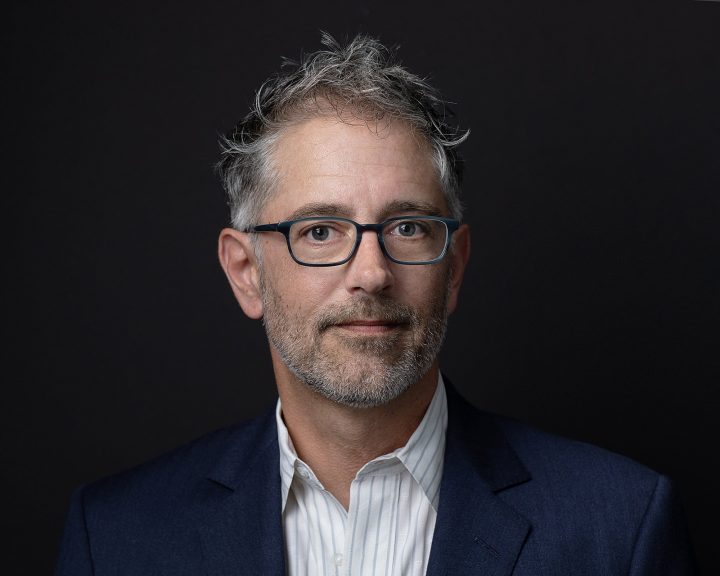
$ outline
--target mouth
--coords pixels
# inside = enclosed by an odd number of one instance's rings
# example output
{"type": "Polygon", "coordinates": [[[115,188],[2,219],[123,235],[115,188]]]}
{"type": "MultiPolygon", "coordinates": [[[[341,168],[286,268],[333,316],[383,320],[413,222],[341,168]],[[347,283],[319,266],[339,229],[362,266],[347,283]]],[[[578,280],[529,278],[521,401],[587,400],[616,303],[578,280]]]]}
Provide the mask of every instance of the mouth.
{"type": "Polygon", "coordinates": [[[344,331],[360,335],[382,335],[400,329],[403,325],[400,323],[384,320],[362,319],[344,321],[333,325],[332,327],[340,329],[344,331]]]}

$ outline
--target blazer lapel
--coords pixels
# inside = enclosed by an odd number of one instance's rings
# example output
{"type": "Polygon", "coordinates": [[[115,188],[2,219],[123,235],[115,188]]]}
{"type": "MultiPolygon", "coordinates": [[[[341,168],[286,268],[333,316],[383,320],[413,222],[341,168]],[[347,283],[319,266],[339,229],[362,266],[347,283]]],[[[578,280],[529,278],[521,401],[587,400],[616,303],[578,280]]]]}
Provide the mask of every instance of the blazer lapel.
{"type": "MultiPolygon", "coordinates": [[[[490,417],[474,409],[457,394],[446,379],[449,415],[445,459],[438,513],[427,576],[464,576],[477,573],[486,576],[507,576],[511,573],[530,530],[530,523],[497,495],[500,491],[530,480],[529,474],[490,417]]],[[[285,574],[277,435],[273,411],[246,427],[230,432],[225,453],[200,486],[196,495],[198,526],[202,540],[205,573],[215,576],[274,574],[285,574]]]]}
{"type": "Polygon", "coordinates": [[[277,434],[273,410],[267,416],[246,428],[233,432],[229,438],[227,451],[205,480],[198,496],[199,513],[205,571],[214,576],[253,574],[284,574],[285,570],[281,509],[281,492],[278,459],[277,434]]]}
{"type": "Polygon", "coordinates": [[[482,574],[486,576],[505,576],[511,573],[530,530],[530,523],[497,495],[500,491],[530,480],[529,474],[498,428],[493,424],[491,417],[472,408],[448,385],[448,425],[445,460],[438,512],[427,576],[482,574]]]}

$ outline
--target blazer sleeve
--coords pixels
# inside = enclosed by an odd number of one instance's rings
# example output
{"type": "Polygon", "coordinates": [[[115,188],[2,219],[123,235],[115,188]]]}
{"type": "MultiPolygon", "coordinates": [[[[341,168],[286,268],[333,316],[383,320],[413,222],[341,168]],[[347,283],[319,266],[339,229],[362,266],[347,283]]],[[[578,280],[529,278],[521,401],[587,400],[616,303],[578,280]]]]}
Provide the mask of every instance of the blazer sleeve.
{"type": "Polygon", "coordinates": [[[693,552],[680,502],[669,478],[660,475],[638,531],[631,563],[630,576],[694,576],[698,574],[693,552]]]}
{"type": "Polygon", "coordinates": [[[83,500],[83,486],[75,491],[72,497],[61,543],[59,558],[56,567],[55,576],[92,576],[94,572],[90,550],[83,500]]]}

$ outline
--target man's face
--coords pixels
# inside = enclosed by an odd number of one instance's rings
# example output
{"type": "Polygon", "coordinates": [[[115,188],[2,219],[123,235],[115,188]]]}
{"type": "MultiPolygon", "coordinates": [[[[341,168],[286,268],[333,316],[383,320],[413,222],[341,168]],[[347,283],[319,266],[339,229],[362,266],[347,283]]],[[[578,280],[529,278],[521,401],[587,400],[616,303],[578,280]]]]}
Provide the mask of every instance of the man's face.
{"type": "MultiPolygon", "coordinates": [[[[269,338],[276,371],[289,373],[327,398],[344,405],[357,407],[378,406],[397,397],[426,373],[436,358],[444,335],[448,310],[450,259],[434,265],[407,266],[391,262],[383,256],[375,232],[366,232],[353,259],[343,265],[323,268],[303,267],[292,260],[281,234],[262,234],[259,241],[262,261],[260,280],[264,321],[269,338]]],[[[349,124],[323,116],[289,127],[278,143],[274,160],[278,178],[274,194],[263,210],[262,224],[311,216],[341,216],[363,223],[376,223],[397,215],[447,215],[447,209],[427,146],[402,123],[349,124]]]]}

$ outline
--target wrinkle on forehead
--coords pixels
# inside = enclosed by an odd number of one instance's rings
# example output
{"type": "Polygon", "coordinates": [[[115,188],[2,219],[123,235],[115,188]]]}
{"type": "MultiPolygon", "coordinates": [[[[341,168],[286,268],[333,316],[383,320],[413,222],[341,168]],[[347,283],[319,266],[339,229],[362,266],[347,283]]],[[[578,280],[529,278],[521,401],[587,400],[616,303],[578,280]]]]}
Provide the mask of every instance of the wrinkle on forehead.
{"type": "MultiPolygon", "coordinates": [[[[286,156],[299,148],[321,163],[333,155],[350,164],[356,162],[358,144],[364,149],[372,149],[387,143],[388,140],[393,140],[398,144],[407,142],[411,146],[404,146],[406,152],[411,151],[411,161],[422,155],[421,163],[428,165],[429,169],[434,169],[431,150],[426,140],[410,124],[398,119],[385,119],[374,121],[353,122],[339,117],[321,115],[286,127],[278,139],[276,146],[276,152],[280,170],[290,159],[286,156]],[[349,127],[348,133],[373,135],[370,139],[352,137],[340,140],[334,139],[331,146],[323,137],[329,132],[340,132],[349,127]]],[[[401,167],[392,163],[392,158],[386,158],[373,165],[401,167]]]]}
{"type": "Polygon", "coordinates": [[[399,120],[390,121],[382,120],[377,130],[372,130],[372,124],[362,123],[349,124],[337,118],[317,117],[288,127],[278,140],[274,152],[276,180],[274,194],[269,203],[279,199],[284,204],[290,202],[289,212],[297,210],[300,205],[312,202],[346,203],[348,197],[366,200],[377,206],[384,204],[386,196],[396,194],[391,200],[422,201],[426,203],[446,205],[429,145],[407,124],[399,120]],[[430,200],[429,196],[440,196],[430,200]]]}

